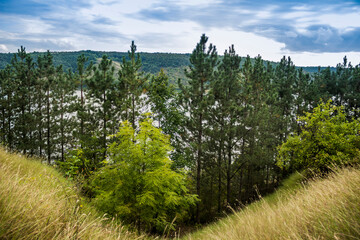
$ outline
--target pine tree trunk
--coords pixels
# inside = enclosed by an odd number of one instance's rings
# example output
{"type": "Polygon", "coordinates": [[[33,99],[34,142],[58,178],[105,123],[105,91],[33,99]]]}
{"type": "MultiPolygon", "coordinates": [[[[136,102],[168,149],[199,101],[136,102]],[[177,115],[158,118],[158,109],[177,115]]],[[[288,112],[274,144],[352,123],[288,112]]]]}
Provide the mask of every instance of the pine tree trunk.
{"type": "Polygon", "coordinates": [[[40,88],[38,101],[39,114],[38,119],[39,123],[37,124],[39,124],[38,128],[39,134],[39,156],[42,157],[42,153],[43,151],[42,146],[43,148],[42,130],[43,130],[42,127],[43,127],[42,124],[42,107],[41,94],[41,90],[40,88]]]}
{"type": "Polygon", "coordinates": [[[64,111],[63,106],[64,96],[62,93],[61,98],[61,117],[60,122],[61,138],[61,161],[64,162],[64,141],[65,143],[64,138],[65,138],[64,133],[64,122],[63,113],[64,111]]]}
{"type": "Polygon", "coordinates": [[[21,116],[22,120],[21,118],[22,130],[22,135],[23,149],[23,153],[25,156],[27,151],[28,141],[26,140],[27,138],[26,130],[27,126],[26,128],[25,115],[25,108],[24,104],[21,104],[21,116]]]}
{"type": "Polygon", "coordinates": [[[232,160],[231,147],[231,143],[232,139],[230,135],[228,145],[228,157],[227,174],[227,204],[230,205],[231,191],[231,168],[232,160]]]}
{"type": "MultiPolygon", "coordinates": [[[[202,78],[201,82],[200,97],[200,110],[198,122],[198,126],[199,130],[198,129],[197,146],[197,166],[196,183],[197,195],[200,196],[201,184],[201,172],[202,146],[202,140],[203,128],[202,124],[203,116],[203,110],[201,105],[203,100],[204,88],[204,81],[202,78]]],[[[196,222],[200,224],[200,205],[198,202],[196,209],[196,222]]]]}
{"type": "Polygon", "coordinates": [[[241,167],[240,174],[239,185],[238,196],[238,200],[241,205],[242,202],[242,190],[243,180],[242,182],[243,176],[243,170],[241,167]]]}
{"type": "MultiPolygon", "coordinates": [[[[80,128],[80,134],[79,138],[82,139],[83,139],[84,131],[84,104],[83,87],[83,77],[82,75],[80,76],[81,82],[81,108],[80,112],[81,111],[80,128]]],[[[81,145],[82,148],[82,141],[80,141],[81,145]]]]}
{"type": "Polygon", "coordinates": [[[220,141],[220,145],[218,151],[218,207],[217,211],[219,215],[221,212],[221,163],[222,159],[221,156],[222,156],[221,152],[222,146],[222,141],[220,141]]]}
{"type": "Polygon", "coordinates": [[[132,121],[131,121],[133,129],[137,129],[135,127],[135,97],[133,92],[132,97],[132,121]]]}
{"type": "Polygon", "coordinates": [[[106,112],[105,106],[106,100],[106,92],[104,92],[103,101],[103,144],[104,152],[103,156],[105,160],[106,154],[106,123],[107,125],[106,112]]]}
{"type": "MultiPolygon", "coordinates": [[[[199,121],[199,127],[197,143],[198,147],[197,154],[197,166],[196,185],[197,195],[200,196],[201,184],[200,185],[201,177],[201,166],[202,148],[202,115],[200,112],[199,121]]],[[[198,202],[196,209],[196,222],[199,223],[200,223],[200,206],[198,202]]]]}
{"type": "Polygon", "coordinates": [[[11,104],[11,97],[9,93],[8,98],[8,146],[11,151],[12,149],[12,141],[13,141],[12,137],[11,120],[12,111],[11,104]]]}
{"type": "Polygon", "coordinates": [[[47,150],[48,164],[52,163],[51,162],[51,156],[50,139],[50,89],[48,89],[47,94],[47,150]]]}
{"type": "MultiPolygon", "coordinates": [[[[30,152],[30,156],[33,156],[34,155],[34,151],[33,134],[33,130],[36,128],[33,128],[34,123],[34,119],[35,118],[31,117],[30,128],[29,135],[30,152]]],[[[29,101],[28,112],[30,116],[32,116],[33,115],[31,111],[32,104],[30,95],[29,97],[29,101]]]]}
{"type": "Polygon", "coordinates": [[[2,129],[1,127],[2,134],[1,132],[2,136],[2,142],[5,143],[6,143],[6,130],[5,132],[6,126],[6,122],[5,118],[6,120],[5,113],[5,107],[3,107],[2,110],[2,129]]]}

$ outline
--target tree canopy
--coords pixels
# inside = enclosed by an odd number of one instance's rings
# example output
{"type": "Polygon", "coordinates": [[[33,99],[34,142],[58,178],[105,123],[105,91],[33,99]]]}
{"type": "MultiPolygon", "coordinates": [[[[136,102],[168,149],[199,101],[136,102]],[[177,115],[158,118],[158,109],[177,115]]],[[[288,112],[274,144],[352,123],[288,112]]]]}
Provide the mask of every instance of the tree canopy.
{"type": "Polygon", "coordinates": [[[332,105],[330,100],[326,103],[322,102],[311,112],[306,113],[305,116],[299,117],[298,122],[302,125],[301,132],[290,137],[279,148],[278,165],[282,167],[297,169],[310,169],[319,173],[327,173],[334,165],[347,165],[360,160],[360,123],[359,119],[348,119],[344,111],[344,107],[332,105]]]}
{"type": "Polygon", "coordinates": [[[172,162],[169,158],[169,154],[172,149],[169,140],[169,136],[162,133],[160,129],[154,127],[150,118],[147,118],[140,123],[140,129],[137,133],[128,121],[123,122],[120,127],[118,133],[112,136],[116,140],[110,145],[109,150],[110,155],[108,165],[99,171],[94,177],[92,181],[92,185],[96,193],[95,204],[104,211],[114,216],[117,215],[123,220],[129,223],[135,223],[139,229],[143,229],[160,232],[176,218],[181,218],[186,217],[186,212],[189,207],[197,202],[197,197],[188,193],[188,189],[186,188],[185,175],[181,172],[172,170],[171,167],[172,162]]]}

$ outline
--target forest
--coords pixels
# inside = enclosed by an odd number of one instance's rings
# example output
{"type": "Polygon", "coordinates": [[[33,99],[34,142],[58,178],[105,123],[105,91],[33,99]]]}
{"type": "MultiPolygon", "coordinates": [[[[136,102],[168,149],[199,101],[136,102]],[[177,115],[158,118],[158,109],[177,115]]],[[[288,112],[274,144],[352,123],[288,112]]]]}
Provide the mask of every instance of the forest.
{"type": "MultiPolygon", "coordinates": [[[[208,38],[203,34],[191,54],[181,56],[182,62],[162,63],[171,67],[187,66],[182,69],[184,78],[171,79],[165,70],[149,63],[143,64],[145,53],[139,54],[133,41],[127,55],[117,56],[104,54],[100,60],[85,53],[76,55],[76,64],[64,67],[65,63],[74,62],[74,59],[64,61],[64,65],[54,63],[55,52],[28,54],[23,46],[11,58],[10,62],[0,70],[0,141],[7,149],[29,156],[37,156],[76,183],[82,195],[100,211],[118,219],[141,232],[160,234],[167,228],[175,230],[180,226],[190,226],[209,223],[236,209],[240,208],[275,190],[284,178],[296,170],[314,167],[305,160],[313,158],[331,159],[334,152],[346,161],[357,157],[359,146],[358,135],[360,130],[358,122],[360,105],[360,65],[353,65],[345,58],[334,68],[317,68],[315,72],[295,66],[290,57],[284,57],[277,63],[265,61],[260,55],[253,59],[248,56],[240,58],[233,45],[220,56],[215,46],[208,42],[208,38]],[[322,123],[336,115],[333,122],[343,124],[343,128],[334,127],[333,131],[350,137],[345,142],[333,136],[329,141],[337,142],[336,150],[326,146],[322,149],[300,144],[300,140],[307,139],[314,140],[304,129],[305,125],[309,126],[308,131],[314,133],[320,124],[310,118],[310,111],[319,116],[322,123]],[[294,155],[298,160],[292,163],[294,155]]],[[[316,167],[322,173],[328,171],[332,161],[316,167]]],[[[321,133],[320,138],[329,135],[332,131],[321,133]]]]}
{"type": "MultiPolygon", "coordinates": [[[[190,54],[168,53],[154,53],[140,52],[142,64],[141,71],[152,74],[157,74],[162,68],[168,77],[171,83],[176,85],[179,78],[186,82],[188,80],[185,75],[184,71],[190,64],[189,58],[190,54]]],[[[109,59],[113,60],[115,62],[121,62],[124,56],[129,61],[129,57],[127,52],[106,52],[85,50],[87,51],[63,52],[51,52],[53,59],[53,63],[55,67],[62,65],[65,71],[71,70],[74,74],[77,68],[77,59],[80,55],[84,55],[89,60],[87,61],[99,62],[103,55],[107,55],[109,59]]],[[[6,68],[6,65],[10,64],[13,57],[13,53],[0,53],[0,69],[6,68]]],[[[311,73],[319,71],[318,67],[302,66],[304,72],[311,73]]],[[[38,57],[44,54],[40,52],[32,52],[28,54],[34,59],[32,60],[36,62],[38,57]]],[[[270,62],[273,68],[278,64],[275,62],[270,62]]],[[[335,67],[330,67],[331,71],[335,71],[335,67]]],[[[251,57],[251,62],[254,63],[255,59],[251,57]]],[[[224,56],[219,55],[219,61],[224,56]]],[[[321,71],[327,67],[320,67],[321,71]]],[[[244,60],[239,65],[241,66],[244,64],[244,60]]],[[[296,66],[297,69],[301,67],[296,66]]]]}

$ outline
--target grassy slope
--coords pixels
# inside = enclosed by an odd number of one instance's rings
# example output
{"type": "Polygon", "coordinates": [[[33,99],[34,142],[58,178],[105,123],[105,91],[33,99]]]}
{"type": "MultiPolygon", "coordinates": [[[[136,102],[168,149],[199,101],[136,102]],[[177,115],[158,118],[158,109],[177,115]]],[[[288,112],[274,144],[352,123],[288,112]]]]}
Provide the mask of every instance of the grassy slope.
{"type": "Polygon", "coordinates": [[[3,149],[0,148],[0,239],[136,239],[141,238],[128,232],[122,227],[118,225],[106,223],[105,218],[98,215],[94,209],[81,202],[76,193],[74,186],[60,175],[56,170],[51,167],[43,165],[39,161],[27,159],[18,155],[6,153],[3,149]]]}
{"type": "MultiPolygon", "coordinates": [[[[196,232],[184,238],[189,239],[360,239],[360,169],[346,169],[338,172],[327,179],[318,180],[303,186],[298,183],[302,176],[297,173],[285,181],[282,187],[276,192],[234,214],[196,232]]],[[[30,160],[18,155],[6,153],[3,149],[0,149],[0,239],[136,239],[143,238],[128,232],[124,228],[114,223],[106,223],[105,218],[99,216],[94,209],[81,202],[75,192],[73,185],[65,179],[53,168],[46,166],[35,160],[30,160]]]]}
{"type": "Polygon", "coordinates": [[[250,205],[244,209],[199,231],[185,237],[187,239],[296,239],[360,239],[360,169],[344,169],[326,179],[321,179],[311,182],[305,186],[295,184],[300,175],[293,175],[279,191],[255,203],[250,205]]]}

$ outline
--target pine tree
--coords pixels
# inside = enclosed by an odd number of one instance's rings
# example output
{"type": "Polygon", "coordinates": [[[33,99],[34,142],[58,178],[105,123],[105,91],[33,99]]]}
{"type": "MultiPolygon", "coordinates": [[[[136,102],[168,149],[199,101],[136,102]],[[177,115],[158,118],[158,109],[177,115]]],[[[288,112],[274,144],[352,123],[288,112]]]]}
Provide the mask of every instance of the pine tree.
{"type": "Polygon", "coordinates": [[[40,130],[40,147],[42,144],[42,133],[43,129],[42,128],[43,124],[42,117],[42,105],[45,100],[45,120],[46,142],[45,147],[46,145],[46,155],[49,165],[51,162],[52,151],[54,146],[52,142],[52,135],[51,131],[53,126],[54,121],[52,115],[52,106],[53,92],[52,90],[55,77],[55,68],[53,64],[53,55],[48,51],[44,56],[38,56],[39,78],[39,100],[38,104],[40,115],[39,122],[40,120],[39,132],[40,130]],[[46,92],[43,100],[41,100],[42,96],[43,96],[42,91],[46,92]]]}
{"type": "Polygon", "coordinates": [[[29,54],[26,53],[25,48],[21,46],[17,53],[12,60],[13,73],[16,94],[14,96],[13,100],[16,105],[16,114],[14,114],[15,120],[13,132],[17,139],[16,148],[24,154],[30,153],[30,155],[33,155],[35,146],[33,145],[32,136],[35,129],[34,128],[35,124],[33,112],[33,98],[32,93],[35,89],[35,64],[29,54]]]}
{"type": "MultiPolygon", "coordinates": [[[[215,69],[218,64],[218,59],[216,47],[210,44],[207,50],[206,45],[208,38],[204,35],[202,35],[198,44],[190,56],[190,63],[189,70],[186,70],[186,76],[190,79],[187,86],[183,86],[179,81],[181,104],[183,110],[189,114],[186,120],[185,124],[188,135],[185,141],[188,142],[188,147],[192,153],[190,157],[193,159],[195,167],[196,190],[197,195],[202,196],[201,187],[201,174],[204,162],[204,137],[205,121],[208,108],[207,91],[209,87],[209,83],[213,80],[215,69]]],[[[200,207],[198,203],[196,210],[196,221],[200,223],[200,207]]]]}
{"type": "MultiPolygon", "coordinates": [[[[274,98],[277,95],[273,92],[271,84],[273,75],[269,63],[266,69],[264,63],[260,56],[257,56],[253,65],[248,56],[243,67],[243,72],[245,80],[243,93],[244,105],[244,113],[243,122],[244,126],[241,152],[241,156],[245,162],[246,170],[244,174],[244,181],[245,193],[244,200],[250,200],[257,196],[256,190],[262,190],[268,188],[270,171],[275,163],[275,148],[277,144],[275,140],[277,137],[277,122],[280,115],[278,110],[269,104],[276,102],[274,98]],[[253,188],[257,185],[257,189],[253,188]]],[[[240,188],[242,188],[243,183],[241,174],[241,184],[240,188]]],[[[243,198],[240,193],[239,199],[243,198]]]]}
{"type": "Polygon", "coordinates": [[[283,121],[280,122],[279,129],[279,138],[280,142],[284,141],[290,133],[292,128],[296,125],[295,121],[295,117],[292,111],[294,108],[294,87],[296,80],[297,76],[295,67],[290,57],[286,58],[285,55],[277,66],[275,70],[275,77],[274,82],[278,92],[278,99],[277,104],[281,112],[280,113],[283,121]]]}
{"type": "Polygon", "coordinates": [[[131,123],[133,128],[136,129],[136,123],[137,119],[140,115],[140,108],[144,105],[140,95],[144,92],[145,85],[148,78],[144,73],[140,71],[142,66],[141,59],[139,53],[136,53],[137,48],[133,40],[128,54],[129,61],[124,57],[118,74],[119,76],[119,91],[122,91],[121,96],[124,96],[124,104],[120,104],[125,112],[124,115],[124,119],[129,120],[131,123]]]}
{"type": "Polygon", "coordinates": [[[211,128],[210,132],[211,138],[215,140],[214,147],[210,148],[216,151],[217,170],[218,190],[218,203],[217,210],[219,214],[222,209],[222,172],[225,172],[226,184],[226,200],[227,204],[232,204],[231,199],[231,181],[238,169],[242,167],[242,164],[236,163],[238,168],[234,170],[235,162],[234,156],[236,151],[238,151],[237,144],[239,140],[239,132],[241,129],[240,121],[241,123],[242,103],[242,98],[241,94],[242,88],[242,79],[240,67],[241,58],[236,54],[233,44],[229,49],[229,51],[225,51],[222,61],[218,68],[218,72],[215,79],[210,84],[210,96],[214,102],[210,110],[210,115],[208,119],[211,128]]]}
{"type": "Polygon", "coordinates": [[[77,117],[80,121],[80,128],[78,132],[78,138],[80,141],[81,146],[82,146],[84,141],[85,141],[88,136],[88,133],[85,133],[85,122],[88,117],[89,117],[86,111],[85,90],[84,86],[85,84],[85,80],[89,78],[92,71],[93,65],[92,61],[86,68],[86,62],[90,59],[83,54],[77,58],[77,71],[75,77],[78,81],[78,83],[80,86],[80,96],[77,113],[77,117]]]}
{"type": "Polygon", "coordinates": [[[2,110],[1,108],[2,116],[2,140],[5,145],[11,150],[13,149],[13,143],[14,139],[13,130],[14,122],[13,118],[14,114],[14,104],[13,99],[15,86],[12,80],[12,70],[10,65],[6,65],[8,66],[0,72],[1,82],[1,104],[2,110]]]}
{"type": "Polygon", "coordinates": [[[53,140],[57,146],[54,150],[57,155],[59,155],[59,160],[64,162],[65,158],[65,154],[71,144],[74,140],[73,136],[75,131],[76,124],[74,115],[76,108],[76,98],[75,91],[77,86],[74,80],[73,75],[70,71],[66,74],[63,69],[61,64],[57,69],[56,74],[56,78],[54,83],[56,87],[53,91],[54,100],[52,104],[54,119],[55,122],[53,126],[54,127],[53,140]]]}
{"type": "Polygon", "coordinates": [[[93,101],[91,110],[96,116],[96,125],[101,126],[99,129],[101,132],[101,136],[100,145],[103,149],[102,150],[104,159],[106,155],[107,143],[106,137],[109,133],[109,129],[111,129],[113,113],[112,103],[113,101],[114,74],[115,69],[113,65],[111,60],[105,55],[104,55],[98,66],[94,67],[94,74],[91,79],[87,80],[87,84],[89,89],[89,95],[93,98],[89,101],[93,101]],[[94,106],[99,104],[99,107],[94,106]]]}

